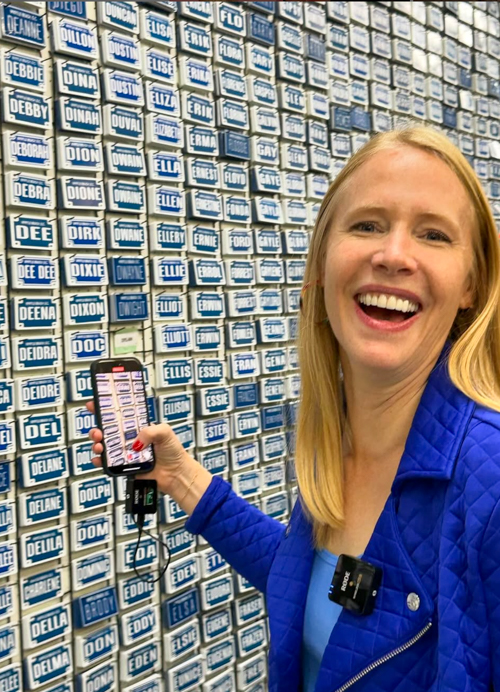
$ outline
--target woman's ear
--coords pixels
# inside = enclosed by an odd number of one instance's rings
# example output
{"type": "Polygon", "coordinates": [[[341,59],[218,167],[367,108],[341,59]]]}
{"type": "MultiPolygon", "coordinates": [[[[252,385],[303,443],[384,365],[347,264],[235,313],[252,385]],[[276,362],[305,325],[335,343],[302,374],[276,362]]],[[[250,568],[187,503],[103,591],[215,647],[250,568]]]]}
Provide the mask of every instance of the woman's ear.
{"type": "Polygon", "coordinates": [[[470,309],[474,305],[475,301],[475,290],[473,277],[470,275],[468,279],[467,286],[465,291],[459,304],[459,308],[462,310],[470,309]]]}

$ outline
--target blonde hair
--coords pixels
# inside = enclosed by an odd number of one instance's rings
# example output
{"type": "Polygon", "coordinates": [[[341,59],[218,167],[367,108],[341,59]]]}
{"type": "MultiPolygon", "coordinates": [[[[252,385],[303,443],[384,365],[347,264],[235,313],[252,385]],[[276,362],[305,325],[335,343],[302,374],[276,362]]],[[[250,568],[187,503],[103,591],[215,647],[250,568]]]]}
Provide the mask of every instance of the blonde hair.
{"type": "Polygon", "coordinates": [[[342,440],[346,425],[338,343],[330,327],[325,322],[326,314],[323,291],[316,283],[321,276],[327,236],[335,211],[336,196],[339,189],[360,166],[379,151],[404,145],[414,147],[439,156],[455,173],[467,191],[473,207],[477,227],[473,237],[474,255],[471,280],[474,292],[474,304],[469,310],[458,312],[448,338],[452,343],[448,361],[449,376],[456,387],[479,404],[500,412],[500,253],[498,233],[487,198],[475,173],[462,153],[440,132],[425,126],[417,126],[376,135],[351,157],[329,188],[322,202],[312,235],[303,284],[312,283],[304,294],[303,309],[299,319],[298,344],[301,381],[301,394],[296,428],[295,467],[302,505],[313,526],[314,546],[325,547],[330,527],[340,528],[344,520],[343,465],[342,440]]]}

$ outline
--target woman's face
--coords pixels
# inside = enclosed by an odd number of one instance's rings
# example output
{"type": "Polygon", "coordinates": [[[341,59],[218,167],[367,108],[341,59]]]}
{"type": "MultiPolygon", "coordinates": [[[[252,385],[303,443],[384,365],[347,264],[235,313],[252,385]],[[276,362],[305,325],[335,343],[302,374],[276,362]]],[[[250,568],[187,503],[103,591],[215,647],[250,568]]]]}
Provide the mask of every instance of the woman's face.
{"type": "Polygon", "coordinates": [[[472,293],[469,279],[473,258],[474,212],[467,192],[454,172],[437,156],[410,146],[398,146],[375,154],[352,175],[338,193],[333,221],[328,233],[323,280],[326,310],[332,329],[351,365],[409,373],[421,363],[437,357],[449,333],[458,310],[472,306],[472,293]]]}

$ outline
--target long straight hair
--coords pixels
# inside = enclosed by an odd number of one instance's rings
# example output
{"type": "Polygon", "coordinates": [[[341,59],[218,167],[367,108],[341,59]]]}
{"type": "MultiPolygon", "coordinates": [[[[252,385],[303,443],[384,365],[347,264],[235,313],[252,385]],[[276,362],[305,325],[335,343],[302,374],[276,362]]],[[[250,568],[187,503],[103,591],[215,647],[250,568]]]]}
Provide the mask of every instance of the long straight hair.
{"type": "Polygon", "coordinates": [[[303,296],[303,308],[299,317],[298,346],[301,386],[295,441],[295,467],[300,500],[313,528],[314,547],[325,547],[330,527],[341,528],[344,520],[343,463],[343,436],[347,433],[345,408],[338,342],[327,322],[323,288],[315,283],[321,278],[328,232],[335,214],[336,199],[339,189],[358,168],[376,153],[393,147],[410,146],[434,154],[444,161],[457,176],[467,191],[475,213],[476,227],[473,240],[472,284],[474,292],[474,305],[468,310],[458,312],[448,338],[452,344],[448,359],[448,369],[451,380],[459,390],[479,404],[500,412],[500,250],[498,233],[487,198],[475,173],[462,153],[440,132],[424,125],[377,134],[351,157],[329,188],[322,202],[313,231],[305,270],[304,283],[310,285],[303,296]]]}

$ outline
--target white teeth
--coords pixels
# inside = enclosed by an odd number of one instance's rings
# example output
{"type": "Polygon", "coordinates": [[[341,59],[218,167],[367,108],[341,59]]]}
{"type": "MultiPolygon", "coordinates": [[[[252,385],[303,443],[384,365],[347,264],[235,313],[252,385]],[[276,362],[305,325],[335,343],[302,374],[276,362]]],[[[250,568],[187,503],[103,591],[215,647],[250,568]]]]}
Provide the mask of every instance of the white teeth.
{"type": "Polygon", "coordinates": [[[419,305],[413,302],[399,298],[393,295],[383,294],[372,294],[366,293],[358,296],[359,302],[369,306],[375,306],[387,309],[400,311],[404,313],[411,312],[417,312],[419,305]]]}

